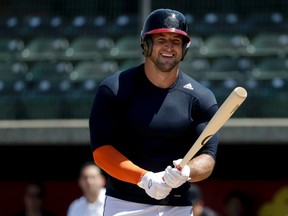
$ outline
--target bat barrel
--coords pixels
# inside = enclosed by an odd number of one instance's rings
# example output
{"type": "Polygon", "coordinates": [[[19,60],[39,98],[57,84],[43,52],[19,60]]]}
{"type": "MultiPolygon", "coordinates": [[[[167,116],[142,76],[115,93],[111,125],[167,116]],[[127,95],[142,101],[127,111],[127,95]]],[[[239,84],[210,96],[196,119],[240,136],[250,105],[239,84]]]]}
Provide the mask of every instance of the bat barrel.
{"type": "Polygon", "coordinates": [[[247,91],[242,87],[236,87],[234,90],[235,93],[239,96],[245,98],[247,97],[247,91]]]}

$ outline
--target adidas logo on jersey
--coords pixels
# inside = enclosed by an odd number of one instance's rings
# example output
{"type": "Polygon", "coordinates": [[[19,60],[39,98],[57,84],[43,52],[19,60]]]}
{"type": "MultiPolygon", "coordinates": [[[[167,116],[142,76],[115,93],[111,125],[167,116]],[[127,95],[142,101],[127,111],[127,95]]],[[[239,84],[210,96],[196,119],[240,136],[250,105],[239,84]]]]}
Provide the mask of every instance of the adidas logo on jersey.
{"type": "Polygon", "coordinates": [[[182,87],[188,89],[193,90],[192,84],[190,83],[187,84],[182,87]]]}

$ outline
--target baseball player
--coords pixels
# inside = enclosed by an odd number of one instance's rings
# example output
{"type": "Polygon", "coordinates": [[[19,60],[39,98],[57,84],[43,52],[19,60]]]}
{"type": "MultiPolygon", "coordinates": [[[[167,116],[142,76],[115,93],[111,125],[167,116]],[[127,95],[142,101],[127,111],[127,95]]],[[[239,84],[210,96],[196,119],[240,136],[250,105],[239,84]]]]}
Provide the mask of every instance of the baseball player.
{"type": "Polygon", "coordinates": [[[176,168],[206,125],[218,109],[214,94],[208,89],[179,69],[179,64],[184,58],[189,47],[190,41],[186,19],[182,13],[169,9],[157,9],[148,16],[141,32],[140,42],[145,58],[144,63],[106,78],[101,84],[97,92],[91,112],[89,122],[91,145],[95,163],[108,174],[104,212],[103,216],[156,216],[161,215],[166,216],[171,215],[184,216],[193,215],[189,195],[190,182],[202,181],[210,176],[214,168],[218,143],[217,134],[212,137],[191,161],[180,170],[176,168]]]}

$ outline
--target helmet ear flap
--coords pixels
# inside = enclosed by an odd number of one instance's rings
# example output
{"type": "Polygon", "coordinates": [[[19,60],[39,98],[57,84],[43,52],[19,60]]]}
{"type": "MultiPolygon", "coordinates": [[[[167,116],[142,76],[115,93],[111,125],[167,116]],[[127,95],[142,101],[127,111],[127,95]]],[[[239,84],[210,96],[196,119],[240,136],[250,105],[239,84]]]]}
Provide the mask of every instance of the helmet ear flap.
{"type": "Polygon", "coordinates": [[[188,49],[190,45],[190,42],[186,43],[184,43],[182,49],[182,57],[181,61],[182,61],[187,53],[188,49]]]}
{"type": "Polygon", "coordinates": [[[142,54],[146,57],[151,55],[152,51],[152,49],[153,43],[151,38],[150,37],[146,37],[141,43],[142,50],[143,50],[142,54]]]}

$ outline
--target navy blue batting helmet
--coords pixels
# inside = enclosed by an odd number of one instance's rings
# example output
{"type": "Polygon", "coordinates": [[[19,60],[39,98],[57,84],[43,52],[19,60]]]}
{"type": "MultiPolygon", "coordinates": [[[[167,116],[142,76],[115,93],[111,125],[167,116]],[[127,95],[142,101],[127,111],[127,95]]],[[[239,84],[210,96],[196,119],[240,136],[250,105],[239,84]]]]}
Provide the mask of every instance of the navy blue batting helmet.
{"type": "Polygon", "coordinates": [[[145,22],[143,28],[141,32],[141,48],[142,46],[144,56],[150,56],[152,49],[152,41],[150,35],[160,33],[169,32],[173,33],[177,33],[183,36],[183,54],[182,59],[183,59],[189,47],[190,43],[190,37],[188,34],[188,27],[187,23],[186,18],[183,14],[177,11],[169,9],[157,9],[150,13],[145,22]]]}

